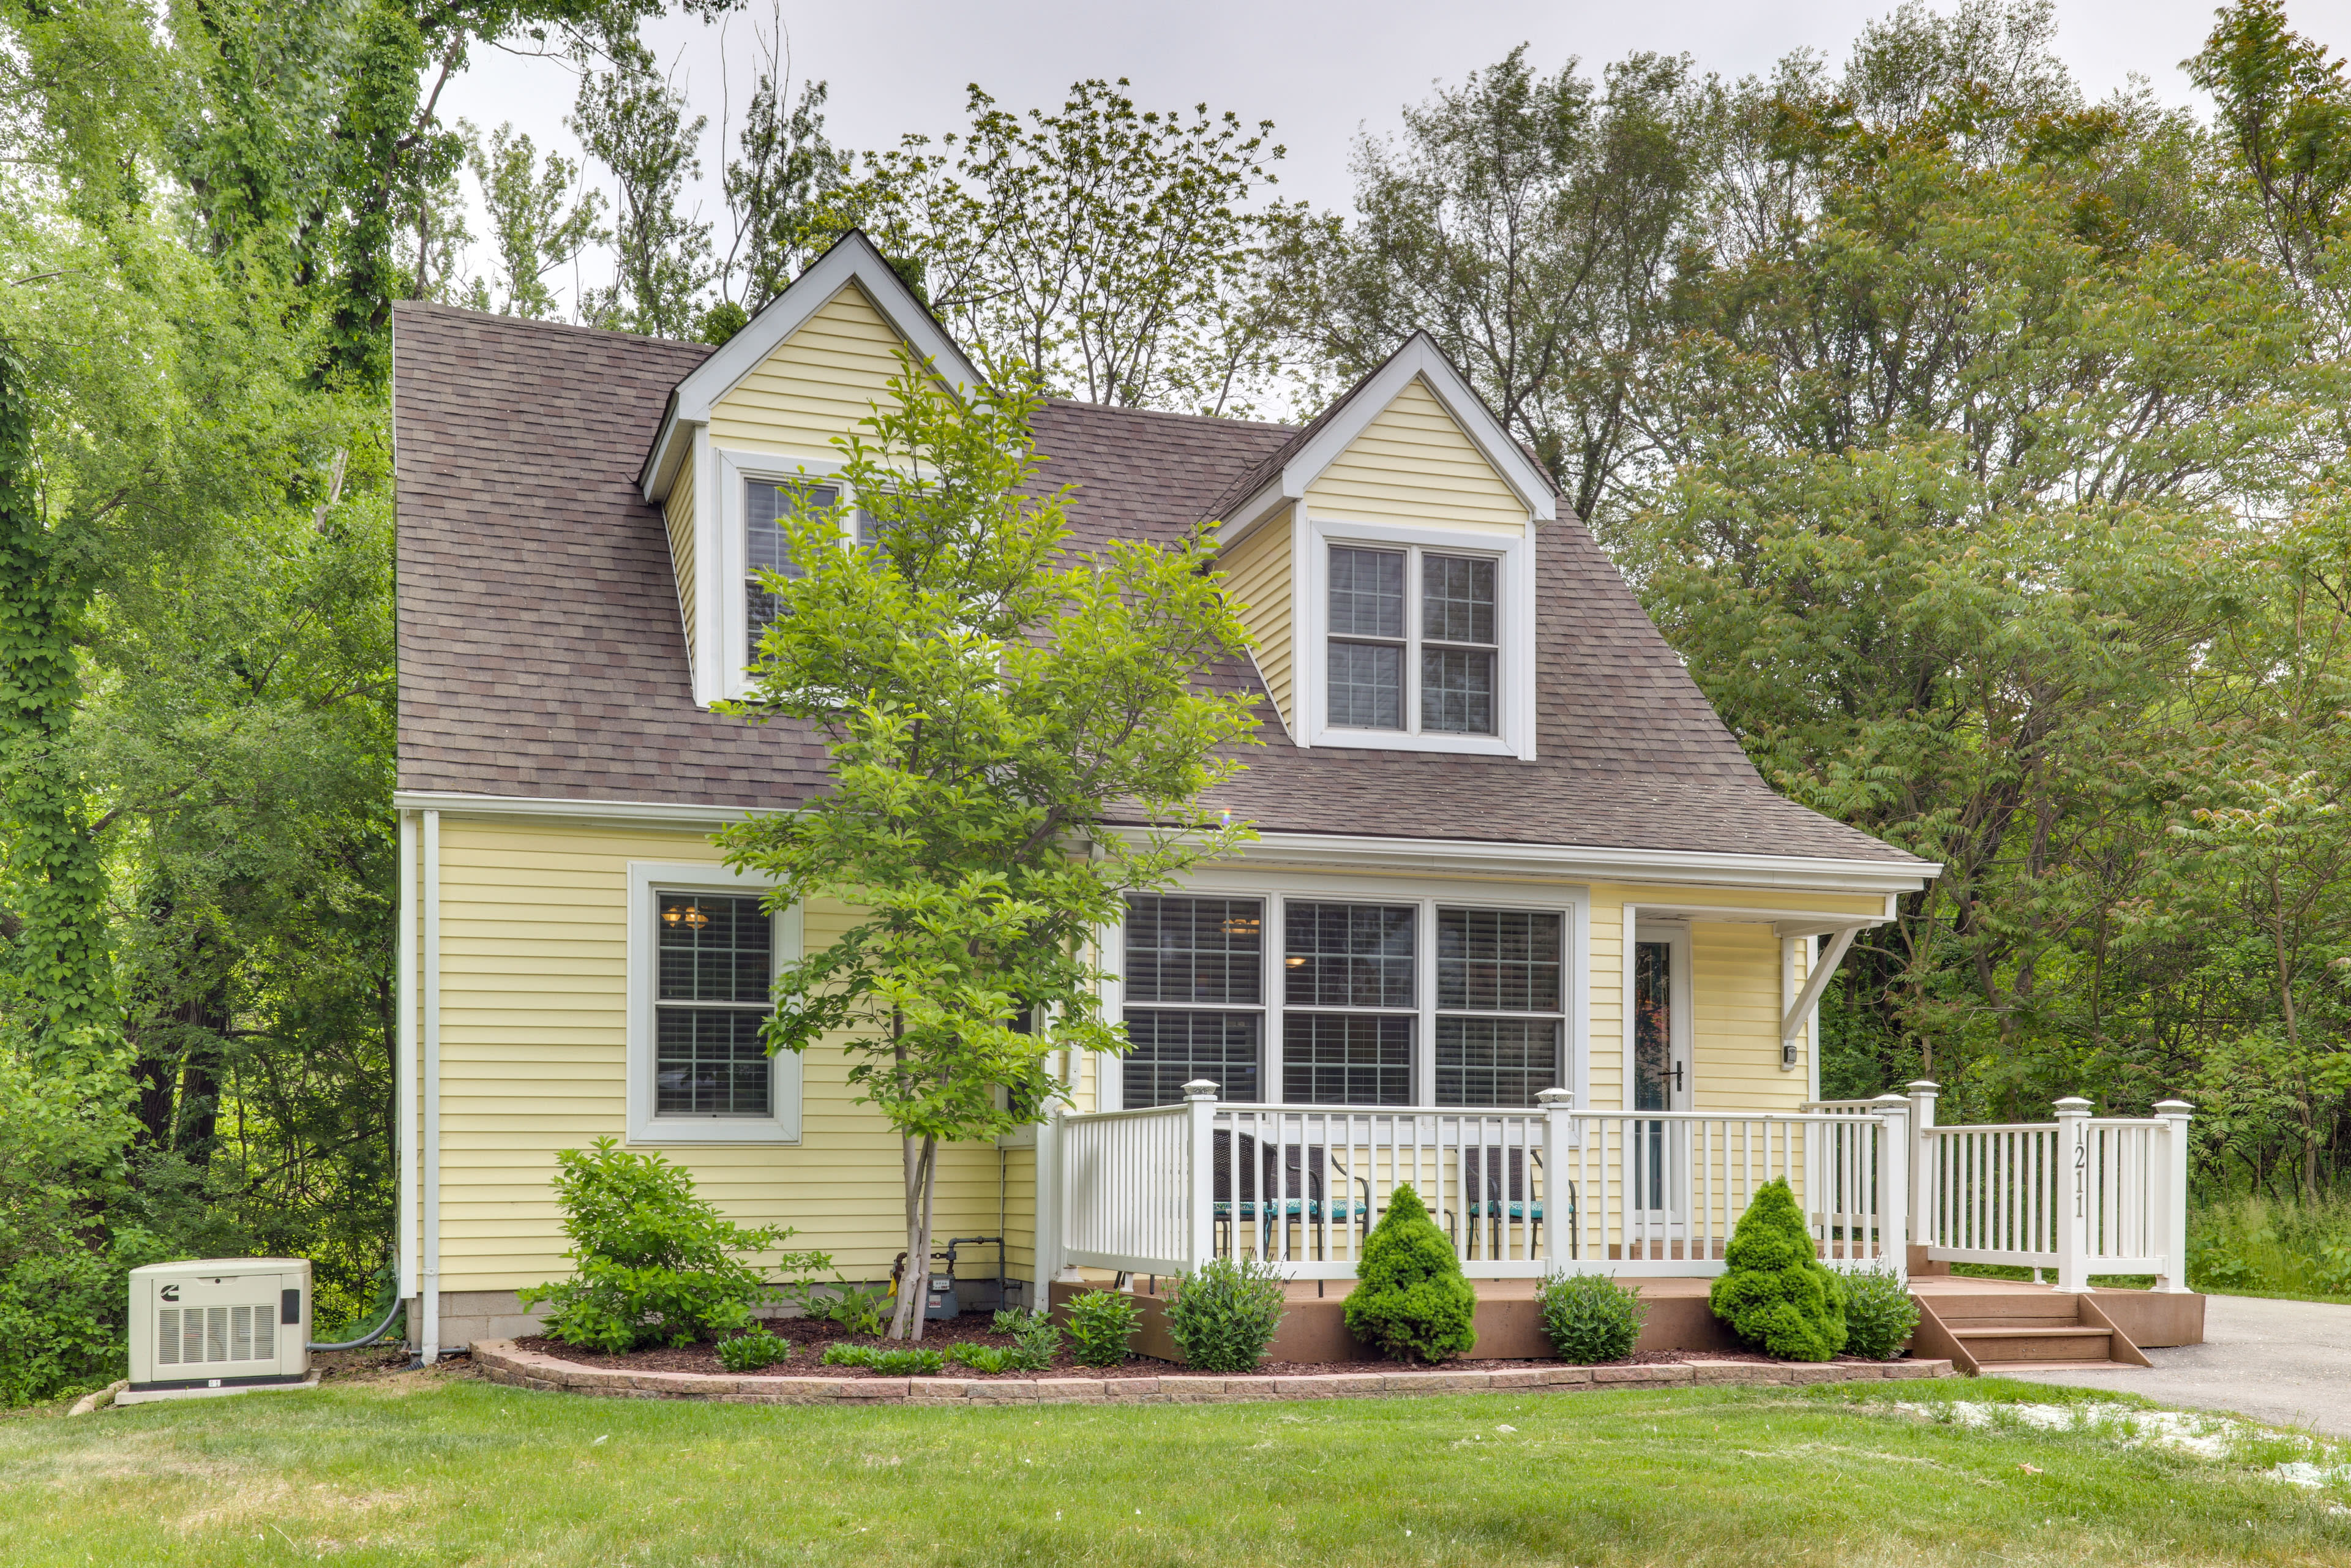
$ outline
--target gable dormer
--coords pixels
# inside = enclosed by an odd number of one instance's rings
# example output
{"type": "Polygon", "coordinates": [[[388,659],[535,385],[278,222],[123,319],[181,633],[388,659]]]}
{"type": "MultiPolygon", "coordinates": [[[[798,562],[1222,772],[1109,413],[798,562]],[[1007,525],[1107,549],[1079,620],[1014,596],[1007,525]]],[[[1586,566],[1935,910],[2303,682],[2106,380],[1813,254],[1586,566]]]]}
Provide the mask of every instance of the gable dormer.
{"type": "Polygon", "coordinates": [[[1534,572],[1539,525],[1557,517],[1555,490],[1426,334],[1418,334],[1226,496],[1219,528],[1222,570],[1256,644],[1259,669],[1296,745],[1535,757],[1534,572]]]}
{"type": "Polygon", "coordinates": [[[902,344],[927,361],[956,392],[981,384],[977,371],[862,233],[852,232],[832,247],[674,389],[641,474],[640,487],[665,517],[696,704],[741,695],[764,605],[753,570],[784,567],[777,517],[789,515],[798,491],[829,503],[828,483],[841,466],[836,438],[854,434],[877,404],[888,407],[902,344]]]}

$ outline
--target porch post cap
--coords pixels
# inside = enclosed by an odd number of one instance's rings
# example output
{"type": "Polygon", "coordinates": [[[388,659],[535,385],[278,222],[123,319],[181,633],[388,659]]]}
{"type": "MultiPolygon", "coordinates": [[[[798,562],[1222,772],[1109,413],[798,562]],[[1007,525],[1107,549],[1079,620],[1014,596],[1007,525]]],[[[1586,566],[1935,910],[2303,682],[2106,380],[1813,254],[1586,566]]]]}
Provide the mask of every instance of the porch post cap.
{"type": "Polygon", "coordinates": [[[1203,1078],[1187,1082],[1181,1088],[1181,1092],[1187,1101],[1206,1100],[1212,1101],[1217,1098],[1218,1083],[1203,1078]]]}
{"type": "Polygon", "coordinates": [[[1907,1109],[1908,1102],[1906,1096],[1889,1092],[1874,1098],[1873,1103],[1887,1106],[1907,1109]]]}
{"type": "Polygon", "coordinates": [[[1912,1094],[1938,1092],[1939,1085],[1938,1082],[1922,1079],[1910,1081],[1905,1087],[1912,1094]]]}
{"type": "Polygon", "coordinates": [[[1566,1109],[1572,1107],[1573,1096],[1572,1092],[1562,1088],[1552,1088],[1538,1092],[1535,1097],[1538,1103],[1548,1108],[1566,1109]]]}
{"type": "Polygon", "coordinates": [[[2168,1099],[2156,1103],[2153,1108],[2158,1114],[2185,1115],[2191,1112],[2194,1107],[2190,1103],[2177,1099],[2168,1099]]]}
{"type": "Polygon", "coordinates": [[[2093,1106],[2093,1103],[2086,1098],[2076,1095],[2057,1099],[2053,1103],[2057,1113],[2061,1115],[2077,1115],[2086,1113],[2093,1106]]]}

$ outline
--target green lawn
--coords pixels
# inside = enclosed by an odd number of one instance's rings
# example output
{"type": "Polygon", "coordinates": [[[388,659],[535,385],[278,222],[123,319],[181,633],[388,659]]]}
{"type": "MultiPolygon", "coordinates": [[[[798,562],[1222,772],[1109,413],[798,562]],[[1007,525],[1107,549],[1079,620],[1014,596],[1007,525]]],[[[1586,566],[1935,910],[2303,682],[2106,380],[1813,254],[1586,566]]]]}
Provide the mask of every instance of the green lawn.
{"type": "Polygon", "coordinates": [[[1849,1389],[1596,1394],[1215,1406],[836,1410],[596,1400],[423,1376],[320,1391],[141,1407],[86,1417],[0,1420],[0,1563],[442,1563],[490,1564],[1265,1563],[2153,1563],[2351,1562],[2351,1519],[2336,1498],[2266,1479],[2247,1464],[2128,1448],[2089,1435],[1972,1431],[1885,1413],[1897,1397],[2070,1399],[2070,1392],[1991,1381],[1849,1389]]]}

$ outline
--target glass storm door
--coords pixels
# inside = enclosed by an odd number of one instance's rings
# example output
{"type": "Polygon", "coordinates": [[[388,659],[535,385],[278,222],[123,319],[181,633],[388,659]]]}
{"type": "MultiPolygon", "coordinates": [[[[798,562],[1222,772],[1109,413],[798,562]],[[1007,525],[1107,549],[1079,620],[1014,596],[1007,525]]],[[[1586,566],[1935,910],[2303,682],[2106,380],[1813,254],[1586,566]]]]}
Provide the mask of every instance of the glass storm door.
{"type": "MultiPolygon", "coordinates": [[[[1673,939],[1643,937],[1635,943],[1634,971],[1634,1111],[1677,1112],[1689,1108],[1688,1021],[1679,1016],[1686,977],[1675,974],[1677,958],[1687,949],[1673,939]]],[[[1677,1124],[1656,1121],[1635,1123],[1633,1148],[1634,1207],[1653,1213],[1670,1214],[1676,1209],[1681,1131],[1677,1124]]]]}

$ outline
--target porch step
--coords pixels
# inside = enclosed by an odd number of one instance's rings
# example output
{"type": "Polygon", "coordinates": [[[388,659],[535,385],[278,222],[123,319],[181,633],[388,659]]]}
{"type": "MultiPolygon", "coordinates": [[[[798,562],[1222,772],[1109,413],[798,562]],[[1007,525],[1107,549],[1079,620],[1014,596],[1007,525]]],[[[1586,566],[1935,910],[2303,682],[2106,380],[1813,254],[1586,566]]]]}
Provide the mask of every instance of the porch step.
{"type": "Polygon", "coordinates": [[[1949,1357],[1966,1372],[1980,1375],[2009,1368],[2035,1370],[2117,1364],[2149,1365],[2147,1359],[2088,1296],[2047,1290],[1960,1294],[1938,1292],[1913,1295],[1922,1315],[1913,1343],[1914,1354],[1949,1357]]]}

